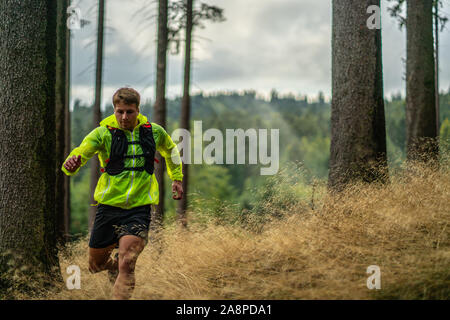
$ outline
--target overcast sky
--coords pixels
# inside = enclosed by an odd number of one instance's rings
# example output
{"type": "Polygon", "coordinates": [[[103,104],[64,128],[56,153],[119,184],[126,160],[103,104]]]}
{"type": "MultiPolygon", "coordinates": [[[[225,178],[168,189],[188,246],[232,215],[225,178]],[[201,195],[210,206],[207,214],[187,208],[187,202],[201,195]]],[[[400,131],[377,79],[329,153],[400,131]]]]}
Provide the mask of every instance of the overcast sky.
{"type": "MultiPolygon", "coordinates": [[[[235,90],[240,91],[252,89],[267,97],[272,88],[281,93],[306,94],[313,99],[322,90],[328,99],[331,93],[331,0],[205,0],[208,4],[218,6],[224,9],[225,22],[217,23],[205,22],[205,29],[194,29],[193,58],[191,81],[191,93],[202,91],[206,94],[221,91],[235,90]]],[[[132,86],[140,92],[143,101],[150,99],[154,102],[155,90],[157,1],[145,0],[106,0],[106,7],[103,85],[102,98],[104,104],[109,103],[115,90],[123,86],[132,86]]],[[[80,7],[83,19],[91,20],[91,24],[72,32],[72,74],[72,100],[79,99],[86,103],[92,103],[94,97],[95,71],[97,0],[73,0],[71,4],[80,7]]],[[[405,71],[402,59],[406,57],[406,32],[399,30],[397,22],[387,14],[388,1],[382,0],[382,26],[384,89],[385,95],[389,97],[393,93],[400,92],[404,95],[405,82],[402,78],[405,71]]],[[[183,55],[168,55],[167,96],[171,98],[182,94],[183,64],[183,55]]],[[[440,89],[446,91],[450,86],[450,62],[448,58],[450,50],[450,24],[440,35],[440,89]]],[[[443,13],[450,17],[450,0],[444,0],[443,13]]]]}

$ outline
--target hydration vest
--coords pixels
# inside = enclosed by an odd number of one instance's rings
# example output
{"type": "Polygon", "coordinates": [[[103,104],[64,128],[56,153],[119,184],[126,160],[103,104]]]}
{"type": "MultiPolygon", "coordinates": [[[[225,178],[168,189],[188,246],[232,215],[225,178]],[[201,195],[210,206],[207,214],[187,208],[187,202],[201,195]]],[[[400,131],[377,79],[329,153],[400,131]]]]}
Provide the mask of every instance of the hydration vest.
{"type": "Polygon", "coordinates": [[[153,135],[151,124],[149,122],[139,127],[139,141],[128,141],[128,140],[124,132],[120,129],[108,126],[107,127],[112,136],[110,154],[110,158],[105,161],[107,164],[105,168],[101,170],[102,172],[106,171],[110,175],[117,175],[125,170],[132,171],[145,171],[151,175],[154,171],[154,164],[156,148],[156,144],[153,135]],[[127,155],[128,147],[129,144],[140,144],[143,153],[136,155],[127,155]],[[131,158],[136,159],[136,165],[133,167],[125,167],[125,158],[131,158]]]}

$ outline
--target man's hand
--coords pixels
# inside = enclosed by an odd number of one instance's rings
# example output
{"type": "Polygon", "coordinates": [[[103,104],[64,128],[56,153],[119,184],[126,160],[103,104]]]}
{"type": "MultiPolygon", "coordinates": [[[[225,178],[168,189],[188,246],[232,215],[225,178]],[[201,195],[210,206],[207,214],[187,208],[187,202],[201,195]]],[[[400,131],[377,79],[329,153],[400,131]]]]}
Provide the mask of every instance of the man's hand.
{"type": "Polygon", "coordinates": [[[64,168],[70,172],[75,172],[81,165],[81,155],[77,156],[73,156],[67,160],[64,164],[64,168]]]}
{"type": "Polygon", "coordinates": [[[183,194],[183,190],[182,183],[181,181],[173,181],[172,186],[172,193],[174,193],[173,198],[174,200],[178,200],[182,199],[183,194]],[[176,192],[176,196],[175,194],[176,192]]]}

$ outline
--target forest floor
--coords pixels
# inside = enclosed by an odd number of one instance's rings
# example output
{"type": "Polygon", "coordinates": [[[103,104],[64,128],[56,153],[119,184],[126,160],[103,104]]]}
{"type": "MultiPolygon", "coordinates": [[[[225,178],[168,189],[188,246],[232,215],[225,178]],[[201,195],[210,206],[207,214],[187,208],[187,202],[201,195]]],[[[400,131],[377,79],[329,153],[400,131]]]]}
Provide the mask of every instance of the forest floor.
{"type": "MultiPolygon", "coordinates": [[[[422,166],[392,174],[388,185],[353,185],[338,197],[327,194],[325,186],[316,189],[317,199],[313,209],[307,200],[300,200],[290,205],[257,230],[241,224],[225,225],[213,220],[207,223],[195,223],[196,212],[191,215],[193,221],[187,231],[174,224],[164,229],[158,243],[150,242],[139,258],[136,267],[136,286],[132,299],[450,299],[450,168],[445,166],[436,171],[422,166]],[[369,289],[367,285],[369,274],[366,269],[373,265],[380,267],[381,289],[369,289]]],[[[81,290],[68,290],[65,285],[55,285],[55,289],[37,299],[111,299],[112,288],[106,273],[90,274],[88,270],[87,238],[69,246],[60,256],[61,271],[65,280],[67,265],[78,265],[81,270],[81,290]]]]}

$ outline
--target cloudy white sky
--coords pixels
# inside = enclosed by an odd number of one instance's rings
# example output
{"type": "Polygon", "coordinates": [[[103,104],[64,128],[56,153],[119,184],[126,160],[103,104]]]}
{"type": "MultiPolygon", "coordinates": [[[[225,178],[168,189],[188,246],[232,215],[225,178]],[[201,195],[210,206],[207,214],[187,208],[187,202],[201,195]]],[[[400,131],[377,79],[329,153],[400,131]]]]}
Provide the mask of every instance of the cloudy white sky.
{"type": "MultiPolygon", "coordinates": [[[[329,98],[331,91],[331,0],[203,0],[209,4],[223,8],[226,21],[219,23],[205,23],[205,28],[194,30],[194,39],[191,93],[202,91],[206,93],[234,90],[242,91],[252,89],[267,97],[272,88],[281,93],[306,94],[313,99],[320,90],[329,98]]],[[[156,40],[156,1],[146,0],[106,0],[106,25],[102,100],[104,105],[109,102],[114,91],[121,86],[132,86],[140,92],[143,100],[154,100],[155,90],[156,40]]],[[[81,8],[82,17],[93,22],[80,30],[72,30],[72,100],[79,99],[86,103],[92,103],[94,95],[95,72],[97,0],[73,0],[72,4],[81,8]]],[[[400,31],[397,22],[387,13],[388,1],[382,0],[383,69],[385,96],[400,92],[404,95],[403,65],[402,58],[406,57],[406,31],[400,31]]],[[[168,55],[167,97],[181,96],[183,73],[183,55],[168,55]]],[[[440,89],[446,91],[450,86],[450,62],[448,58],[450,50],[450,24],[440,35],[440,89]]],[[[444,0],[443,13],[450,17],[450,0],[444,0]]]]}

